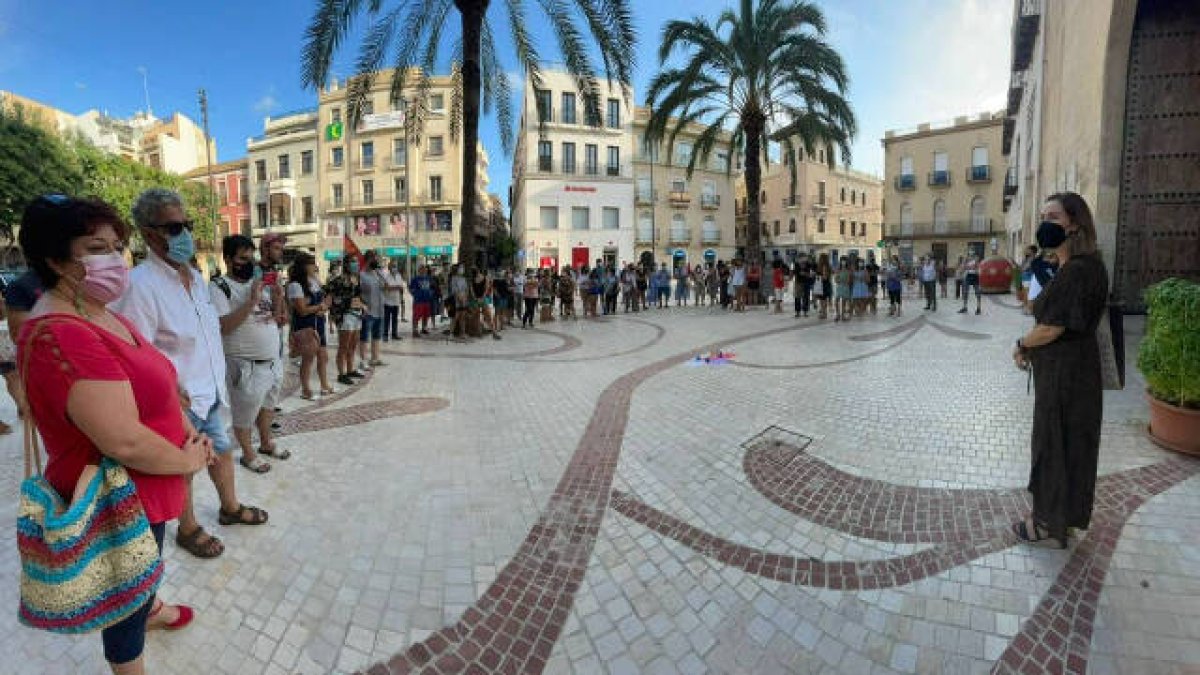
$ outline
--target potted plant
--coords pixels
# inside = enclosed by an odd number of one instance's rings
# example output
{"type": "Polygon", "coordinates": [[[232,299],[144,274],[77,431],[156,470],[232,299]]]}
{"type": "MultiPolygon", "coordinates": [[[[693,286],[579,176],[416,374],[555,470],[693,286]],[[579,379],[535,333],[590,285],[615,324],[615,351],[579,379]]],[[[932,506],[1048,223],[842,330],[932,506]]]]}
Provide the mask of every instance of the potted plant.
{"type": "Polygon", "coordinates": [[[1147,333],[1139,347],[1138,366],[1148,385],[1147,393],[1150,406],[1150,436],[1160,445],[1179,452],[1200,455],[1200,284],[1182,279],[1171,278],[1154,285],[1144,293],[1148,310],[1147,333]]]}

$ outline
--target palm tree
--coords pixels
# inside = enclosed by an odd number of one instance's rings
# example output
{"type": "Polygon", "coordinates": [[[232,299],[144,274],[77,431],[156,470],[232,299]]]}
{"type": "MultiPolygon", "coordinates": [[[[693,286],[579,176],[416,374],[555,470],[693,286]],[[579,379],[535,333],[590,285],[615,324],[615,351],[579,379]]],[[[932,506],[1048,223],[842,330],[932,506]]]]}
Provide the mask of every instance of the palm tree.
{"type": "Polygon", "coordinates": [[[656,146],[665,136],[669,152],[677,134],[690,123],[707,125],[697,139],[687,170],[689,178],[698,160],[703,163],[724,131],[731,129],[732,150],[744,153],[748,213],[744,252],[749,261],[761,261],[760,200],[762,168],[768,161],[769,142],[778,142],[792,171],[792,186],[794,194],[797,149],[814,156],[818,148],[824,149],[830,166],[834,165],[834,147],[840,149],[844,163],[850,163],[850,142],[856,132],[856,119],[844,96],[849,82],[840,56],[824,39],[826,24],[822,11],[810,2],[791,0],[758,0],[741,0],[739,11],[725,10],[714,25],[703,18],[666,23],[658,56],[663,66],[676,50],[684,52],[686,64],[661,71],[651,82],[645,99],[652,112],[644,141],[656,146]]]}
{"type": "MultiPolygon", "coordinates": [[[[370,22],[358,53],[348,92],[348,123],[354,127],[377,72],[386,67],[394,68],[390,100],[402,100],[408,86],[416,87],[415,105],[409,107],[418,130],[424,125],[431,76],[438,64],[452,7],[460,16],[460,34],[452,47],[451,77],[454,83],[450,114],[451,136],[462,140],[463,151],[459,261],[475,264],[474,227],[476,205],[477,145],[481,99],[484,113],[497,112],[503,150],[509,154],[513,146],[512,90],[498,55],[488,12],[491,0],[394,0],[390,8],[384,0],[316,0],[316,11],[307,30],[303,52],[302,83],[317,90],[327,85],[335,51],[347,36],[353,20],[364,14],[370,22]]],[[[616,80],[627,92],[631,81],[636,37],[627,0],[540,0],[569,73],[573,76],[582,99],[592,113],[599,115],[599,77],[585,39],[585,31],[595,40],[607,81],[616,80]]],[[[524,0],[506,0],[497,4],[508,23],[520,68],[536,88],[540,83],[540,56],[529,30],[524,0]]]]}

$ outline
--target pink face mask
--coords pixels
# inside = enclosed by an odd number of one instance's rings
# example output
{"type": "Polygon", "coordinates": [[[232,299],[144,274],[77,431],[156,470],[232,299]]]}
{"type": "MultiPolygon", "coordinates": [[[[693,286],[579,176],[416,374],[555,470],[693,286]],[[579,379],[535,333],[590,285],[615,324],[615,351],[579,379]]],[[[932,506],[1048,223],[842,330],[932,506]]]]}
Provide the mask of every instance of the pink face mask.
{"type": "Polygon", "coordinates": [[[89,255],[83,257],[78,261],[85,267],[85,274],[80,286],[86,295],[96,301],[106,305],[115,301],[123,295],[129,285],[129,270],[122,255],[116,252],[107,254],[89,255]]]}

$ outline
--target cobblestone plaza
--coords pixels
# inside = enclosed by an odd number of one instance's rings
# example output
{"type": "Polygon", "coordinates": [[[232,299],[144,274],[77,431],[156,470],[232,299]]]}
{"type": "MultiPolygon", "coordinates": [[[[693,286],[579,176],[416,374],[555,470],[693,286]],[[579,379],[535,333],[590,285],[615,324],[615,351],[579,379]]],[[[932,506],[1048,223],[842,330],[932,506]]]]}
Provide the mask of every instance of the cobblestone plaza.
{"type": "MultiPolygon", "coordinates": [[[[874,317],[838,324],[780,314],[688,308],[546,324],[467,345],[431,339],[393,343],[382,367],[360,385],[317,403],[288,398],[279,443],[295,455],[261,476],[238,470],[241,498],[271,511],[271,522],[262,528],[215,527],[227,547],[222,557],[204,562],[176,549],[169,529],[164,599],[196,607],[197,621],[181,633],[151,633],[146,654],[152,673],[405,673],[409,672],[614,673],[1198,673],[1200,665],[1200,462],[1161,450],[1147,439],[1143,384],[1133,364],[1142,320],[1128,318],[1129,382],[1124,391],[1106,392],[1096,517],[1066,552],[1018,545],[1007,527],[1025,512],[1033,397],[1009,357],[1013,342],[1030,324],[1006,296],[985,298],[983,314],[923,313],[913,297],[903,318],[874,317]],[[736,354],[728,363],[705,363],[694,357],[720,349],[736,354]]],[[[20,433],[0,439],[3,466],[0,606],[1,672],[98,674],[106,669],[97,636],[62,638],[20,627],[16,620],[18,561],[14,539],[21,447],[20,433]]],[[[196,481],[200,523],[214,528],[218,503],[208,480],[196,481]]]]}

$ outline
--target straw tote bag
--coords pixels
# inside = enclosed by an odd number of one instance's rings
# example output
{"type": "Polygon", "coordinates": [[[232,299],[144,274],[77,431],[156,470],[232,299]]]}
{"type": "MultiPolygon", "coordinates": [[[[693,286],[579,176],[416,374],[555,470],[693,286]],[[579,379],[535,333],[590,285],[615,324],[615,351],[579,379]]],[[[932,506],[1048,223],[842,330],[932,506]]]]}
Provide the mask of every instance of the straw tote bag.
{"type": "MultiPolygon", "coordinates": [[[[21,562],[19,621],[28,626],[57,633],[78,634],[104,629],[130,616],[154,596],[164,572],[156,543],[135,488],[123,466],[105,456],[79,499],[68,505],[43,476],[40,443],[31,413],[24,419],[25,478],[22,483],[17,528],[18,549],[21,562]]],[[[41,333],[30,339],[23,361],[22,378],[26,380],[28,357],[41,333]]]]}

